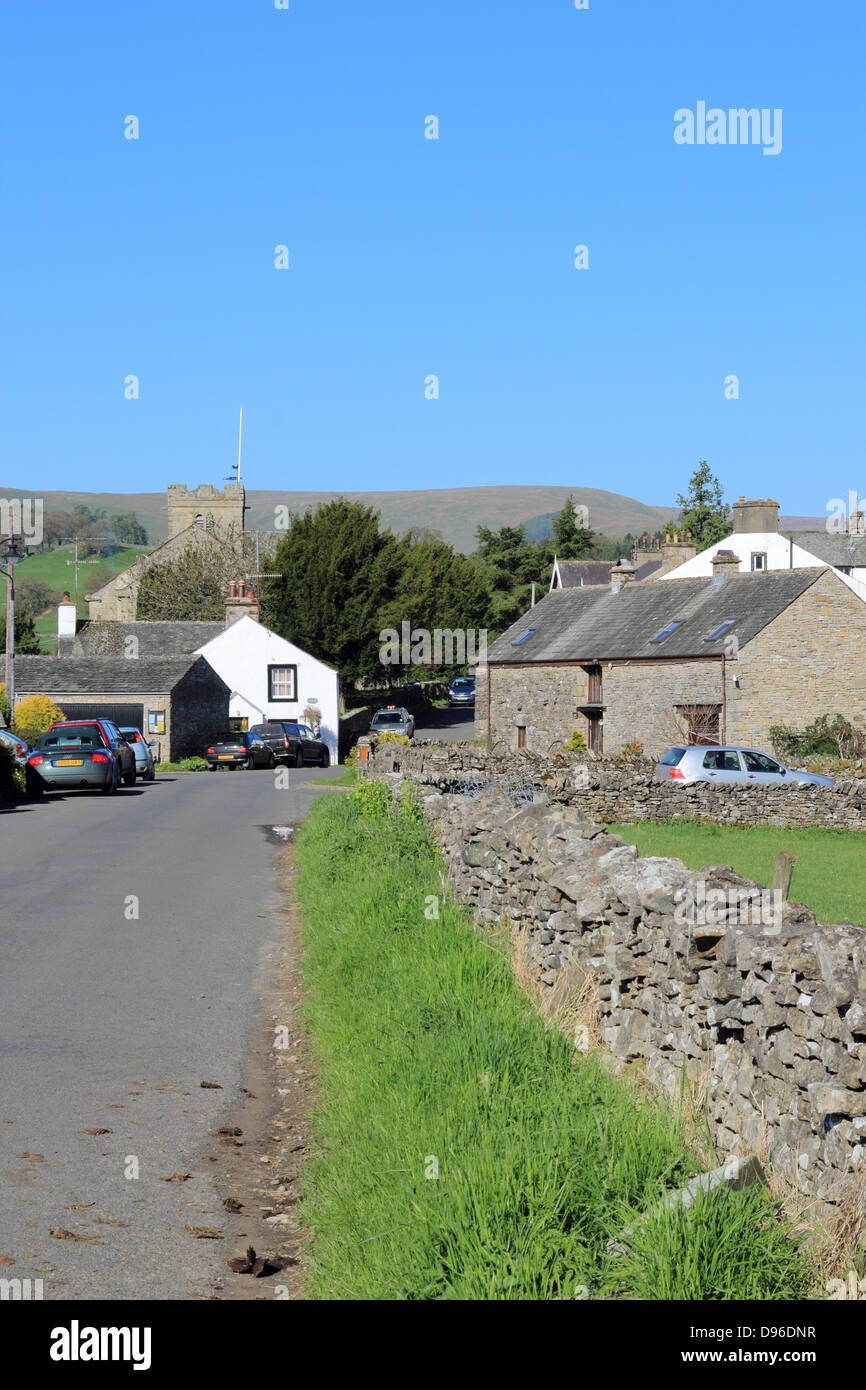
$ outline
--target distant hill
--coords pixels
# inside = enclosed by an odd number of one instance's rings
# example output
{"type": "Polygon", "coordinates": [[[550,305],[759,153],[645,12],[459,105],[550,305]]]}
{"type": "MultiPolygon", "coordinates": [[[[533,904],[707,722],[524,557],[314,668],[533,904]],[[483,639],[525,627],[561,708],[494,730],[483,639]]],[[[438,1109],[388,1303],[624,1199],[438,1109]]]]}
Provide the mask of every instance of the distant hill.
{"type": "MultiPolygon", "coordinates": [[[[282,505],[296,512],[343,495],[380,510],[382,524],[398,532],[421,526],[437,530],[457,549],[469,554],[475,547],[475,528],[479,523],[494,528],[504,525],[513,525],[559,511],[569,495],[589,508],[591,525],[595,530],[611,535],[655,530],[676,512],[672,507],[648,505],[629,497],[599,489],[542,485],[512,485],[500,487],[479,487],[401,491],[317,491],[247,490],[247,525],[272,528],[275,508],[282,505]]],[[[45,511],[69,510],[79,503],[113,512],[136,512],[147,529],[151,544],[166,538],[167,530],[165,492],[101,493],[70,491],[39,491],[33,488],[0,487],[0,497],[43,496],[45,511]]]]}
{"type": "MultiPolygon", "coordinates": [[[[378,509],[384,525],[398,532],[421,526],[440,531],[447,541],[466,554],[475,549],[475,527],[480,523],[492,528],[527,523],[532,535],[544,535],[546,520],[560,511],[568,495],[589,508],[591,528],[606,535],[642,534],[655,531],[678,512],[676,507],[646,504],[631,497],[599,489],[538,484],[401,491],[319,491],[247,490],[247,525],[271,529],[277,505],[297,512],[343,495],[378,509]]],[[[0,487],[0,497],[42,496],[46,511],[70,510],[79,503],[111,513],[135,511],[146,528],[152,545],[167,538],[166,492],[100,493],[77,491],[39,491],[33,488],[0,487]]],[[[823,529],[826,519],[788,516],[780,520],[780,529],[823,529]]]]}

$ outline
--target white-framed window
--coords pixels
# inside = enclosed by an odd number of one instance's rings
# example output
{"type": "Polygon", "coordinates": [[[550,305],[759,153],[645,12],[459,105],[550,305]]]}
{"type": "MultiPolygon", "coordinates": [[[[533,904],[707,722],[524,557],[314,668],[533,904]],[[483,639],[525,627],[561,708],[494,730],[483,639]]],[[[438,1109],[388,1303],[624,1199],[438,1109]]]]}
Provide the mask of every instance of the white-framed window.
{"type": "Polygon", "coordinates": [[[293,702],[297,700],[297,665],[277,665],[268,665],[268,699],[272,702],[293,702]]]}
{"type": "Polygon", "coordinates": [[[767,569],[767,552],[751,552],[751,567],[752,571],[762,571],[767,569]]]}

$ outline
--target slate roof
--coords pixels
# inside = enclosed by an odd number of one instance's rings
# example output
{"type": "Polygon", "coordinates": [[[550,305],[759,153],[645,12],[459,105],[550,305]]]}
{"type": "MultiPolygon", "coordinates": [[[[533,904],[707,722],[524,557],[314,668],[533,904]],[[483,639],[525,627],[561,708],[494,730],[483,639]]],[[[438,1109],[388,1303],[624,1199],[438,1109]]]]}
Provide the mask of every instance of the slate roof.
{"type": "Polygon", "coordinates": [[[649,578],[664,567],[664,562],[661,558],[653,561],[647,561],[635,569],[634,582],[640,582],[649,578]]]}
{"type": "Polygon", "coordinates": [[[662,658],[717,655],[724,650],[724,638],[734,634],[743,646],[800,596],[827,570],[817,568],[769,572],[732,575],[717,584],[712,579],[672,580],[663,584],[627,584],[616,594],[607,586],[552,590],[496,640],[488,649],[488,662],[529,663],[544,661],[662,658]],[[728,618],[735,618],[735,624],[713,643],[704,638],[728,618]],[[650,639],[675,620],[680,625],[658,643],[650,639]],[[535,631],[518,647],[512,643],[530,629],[535,631]]]}
{"type": "Polygon", "coordinates": [[[226,629],[224,621],[144,621],[98,620],[86,624],[71,638],[62,642],[61,656],[83,656],[91,652],[96,656],[123,655],[125,638],[133,636],[137,639],[139,657],[189,655],[226,629]]]}
{"type": "Polygon", "coordinates": [[[564,560],[557,561],[563,589],[605,584],[609,581],[612,562],[564,560]]]}
{"type": "MultiPolygon", "coordinates": [[[[170,692],[194,665],[200,663],[215,681],[220,679],[204,659],[196,656],[126,659],[122,657],[72,658],[45,656],[15,656],[16,695],[35,693],[56,694],[90,694],[109,698],[117,694],[136,693],[164,694],[170,692]]],[[[5,656],[0,659],[0,672],[5,680],[5,656]]]]}
{"type": "Polygon", "coordinates": [[[796,545],[825,563],[839,567],[866,567],[866,536],[849,536],[845,533],[828,533],[825,529],[812,531],[788,531],[782,533],[786,539],[792,539],[796,545]],[[853,555],[849,548],[849,540],[854,542],[853,555]]]}

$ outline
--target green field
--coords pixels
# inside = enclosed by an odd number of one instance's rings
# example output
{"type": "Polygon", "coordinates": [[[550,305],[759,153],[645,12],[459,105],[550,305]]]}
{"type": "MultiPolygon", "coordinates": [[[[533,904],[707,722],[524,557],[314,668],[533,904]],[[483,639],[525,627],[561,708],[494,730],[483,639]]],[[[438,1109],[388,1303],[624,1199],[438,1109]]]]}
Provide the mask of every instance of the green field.
{"type": "Polygon", "coordinates": [[[303,1219],[311,1232],[306,1295],[315,1299],[498,1300],[599,1298],[696,1299],[791,1298],[807,1294],[813,1279],[764,1188],[702,1198],[686,1219],[682,1209],[638,1220],[667,1190],[679,1187],[699,1166],[678,1108],[632,1081],[618,1080],[591,1054],[576,1059],[570,1038],[545,1022],[513,977],[507,933],[479,934],[462,907],[443,895],[442,869],[415,801],[395,809],[385,784],[365,781],[346,795],[316,801],[297,838],[298,898],[303,923],[305,1019],[315,1052],[318,1084],[305,1172],[303,1219]],[[637,1228],[631,1254],[618,1260],[607,1252],[607,1241],[628,1226],[637,1228]]]}
{"type": "Polygon", "coordinates": [[[734,870],[767,886],[771,884],[776,855],[781,849],[797,855],[789,896],[810,906],[822,924],[829,925],[846,920],[866,925],[866,876],[863,872],[866,838],[865,833],[816,828],[804,829],[723,826],[670,821],[612,825],[607,828],[637,846],[641,856],[680,857],[689,868],[698,869],[707,864],[730,864],[734,870]]]}
{"type": "MultiPolygon", "coordinates": [[[[75,551],[73,546],[60,546],[48,551],[41,551],[29,556],[15,567],[16,586],[26,579],[40,581],[48,585],[60,595],[66,590],[74,596],[75,584],[75,566],[68,561],[74,561],[75,551]]],[[[123,572],[143,554],[148,553],[151,547],[132,547],[116,546],[96,564],[80,562],[78,572],[79,591],[78,618],[88,617],[88,606],[83,597],[93,586],[94,575],[101,577],[103,583],[109,573],[117,574],[123,572]]],[[[53,649],[57,628],[56,611],[52,608],[35,620],[35,628],[45,650],[53,649]]],[[[5,610],[6,592],[6,577],[0,574],[0,598],[5,610]]]]}

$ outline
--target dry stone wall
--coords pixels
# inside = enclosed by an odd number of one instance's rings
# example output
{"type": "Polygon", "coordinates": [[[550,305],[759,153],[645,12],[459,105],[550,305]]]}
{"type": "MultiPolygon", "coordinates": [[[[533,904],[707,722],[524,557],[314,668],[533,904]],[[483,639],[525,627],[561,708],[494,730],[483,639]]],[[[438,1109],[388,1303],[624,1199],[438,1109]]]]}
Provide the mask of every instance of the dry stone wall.
{"type": "Polygon", "coordinates": [[[377,769],[404,773],[439,791],[478,790],[482,784],[504,777],[531,792],[533,787],[550,801],[577,807],[588,817],[604,823],[691,818],[730,824],[817,827],[866,830],[866,777],[840,777],[833,788],[788,785],[680,787],[651,781],[651,769],[644,763],[624,767],[608,761],[550,759],[503,748],[489,750],[473,744],[417,743],[411,746],[379,745],[373,756],[377,769]]]}
{"type": "MultiPolygon", "coordinates": [[[[721,865],[694,872],[676,859],[644,858],[573,804],[538,801],[515,805],[508,771],[472,797],[423,787],[425,808],[443,850],[453,891],[472,908],[477,925],[507,922],[525,953],[529,971],[542,986],[589,984],[602,1041],[619,1065],[642,1060],[649,1075],[675,1095],[685,1074],[704,1091],[713,1139],[722,1158],[759,1150],[782,1179],[814,1201],[816,1212],[829,1216],[866,1168],[866,928],[846,923],[822,927],[804,904],[788,903],[768,914],[766,889],[721,865]],[[715,904],[712,914],[700,910],[708,900],[715,904]]],[[[382,772],[380,759],[372,771],[398,784],[407,770],[382,772]]]]}

